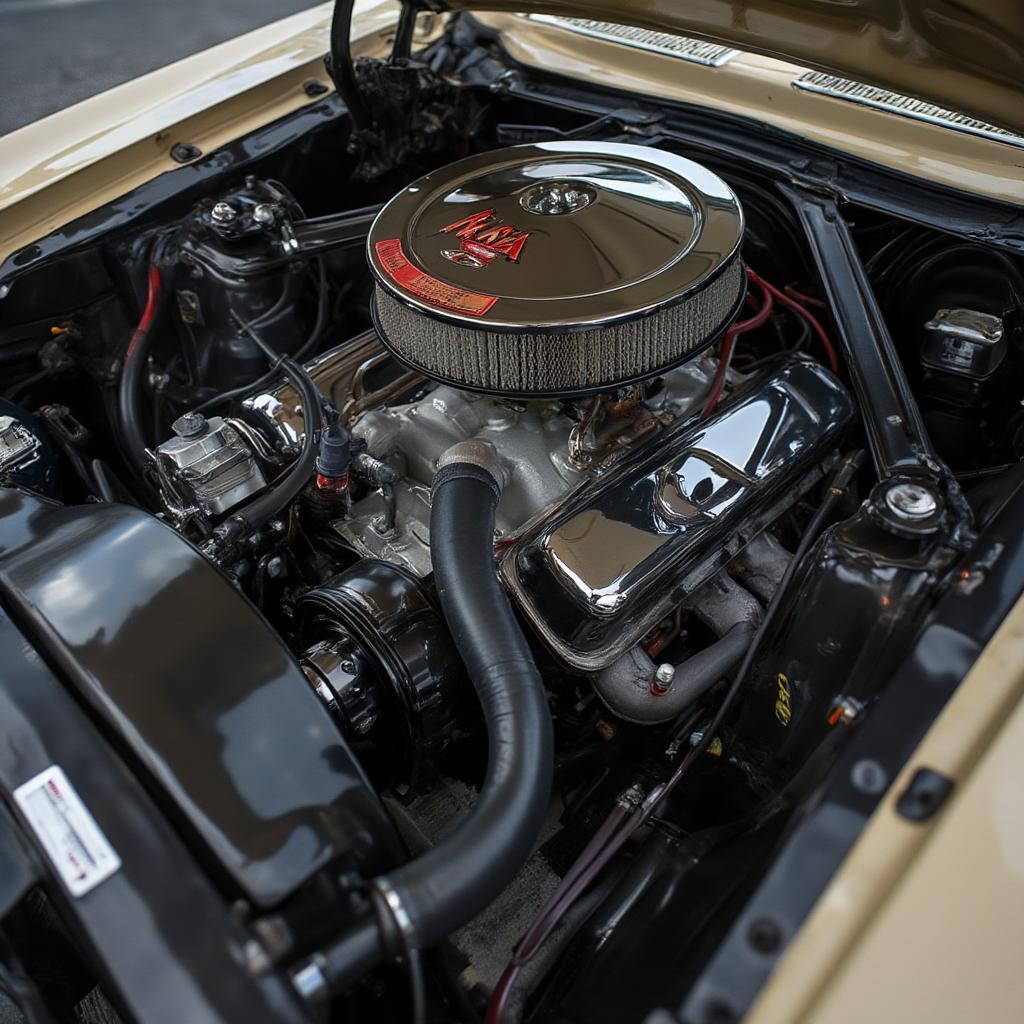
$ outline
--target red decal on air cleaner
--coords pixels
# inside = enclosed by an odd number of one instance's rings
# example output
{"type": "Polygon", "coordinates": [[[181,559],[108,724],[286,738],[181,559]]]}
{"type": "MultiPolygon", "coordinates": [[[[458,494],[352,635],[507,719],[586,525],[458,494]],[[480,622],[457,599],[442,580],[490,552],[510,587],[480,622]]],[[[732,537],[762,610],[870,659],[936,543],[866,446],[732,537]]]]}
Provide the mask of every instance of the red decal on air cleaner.
{"type": "Polygon", "coordinates": [[[375,252],[383,270],[395,282],[437,307],[453,310],[475,316],[482,316],[497,302],[497,297],[459,288],[446,283],[418,269],[409,262],[399,239],[388,239],[375,243],[375,252]]]}
{"type": "Polygon", "coordinates": [[[441,233],[455,233],[456,237],[462,239],[460,250],[443,250],[442,254],[448,259],[461,265],[482,268],[501,255],[510,262],[518,262],[531,232],[524,232],[513,226],[503,223],[494,216],[494,210],[490,209],[469,215],[442,228],[441,233]]]}

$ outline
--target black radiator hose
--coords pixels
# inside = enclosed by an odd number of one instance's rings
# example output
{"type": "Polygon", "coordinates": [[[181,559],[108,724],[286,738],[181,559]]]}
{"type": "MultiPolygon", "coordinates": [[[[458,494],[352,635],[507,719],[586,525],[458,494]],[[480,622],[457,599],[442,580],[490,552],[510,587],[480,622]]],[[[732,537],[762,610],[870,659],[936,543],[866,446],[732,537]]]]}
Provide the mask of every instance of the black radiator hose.
{"type": "Polygon", "coordinates": [[[513,879],[530,854],[548,809],[553,775],[553,735],[547,699],[534,659],[496,574],[494,559],[495,510],[501,487],[492,446],[468,441],[445,452],[433,485],[430,530],[432,563],[442,611],[481,703],[488,733],[489,751],[487,773],[478,799],[467,818],[432,850],[374,882],[377,917],[352,930],[294,974],[297,987],[308,996],[323,983],[335,992],[343,989],[376,962],[410,948],[427,948],[467,923],[490,904],[513,879]],[[320,978],[310,985],[311,964],[320,978]]]}

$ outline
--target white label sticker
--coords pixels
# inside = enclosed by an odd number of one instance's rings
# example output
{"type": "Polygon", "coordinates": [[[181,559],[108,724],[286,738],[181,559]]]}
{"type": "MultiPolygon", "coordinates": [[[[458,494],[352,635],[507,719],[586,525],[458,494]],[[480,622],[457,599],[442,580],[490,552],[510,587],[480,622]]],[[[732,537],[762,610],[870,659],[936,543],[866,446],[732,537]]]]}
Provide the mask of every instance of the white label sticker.
{"type": "Polygon", "coordinates": [[[52,765],[13,791],[16,801],[50,859],[73,896],[79,897],[90,891],[120,868],[121,860],[59,766],[52,765]]]}

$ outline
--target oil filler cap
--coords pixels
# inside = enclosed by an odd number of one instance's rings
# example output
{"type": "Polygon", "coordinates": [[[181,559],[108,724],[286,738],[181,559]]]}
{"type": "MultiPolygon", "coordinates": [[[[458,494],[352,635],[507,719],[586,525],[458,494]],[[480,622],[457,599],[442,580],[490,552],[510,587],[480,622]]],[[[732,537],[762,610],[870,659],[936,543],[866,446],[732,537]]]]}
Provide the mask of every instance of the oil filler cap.
{"type": "Polygon", "coordinates": [[[730,187],[713,172],[683,157],[643,146],[590,142],[553,142],[519,146],[471,157],[426,175],[403,190],[379,214],[369,233],[368,257],[376,283],[375,316],[383,341],[400,360],[435,379],[480,391],[527,396],[543,394],[569,395],[609,389],[652,376],[689,359],[716,340],[736,314],[746,289],[739,252],[743,234],[743,213],[730,187]]]}

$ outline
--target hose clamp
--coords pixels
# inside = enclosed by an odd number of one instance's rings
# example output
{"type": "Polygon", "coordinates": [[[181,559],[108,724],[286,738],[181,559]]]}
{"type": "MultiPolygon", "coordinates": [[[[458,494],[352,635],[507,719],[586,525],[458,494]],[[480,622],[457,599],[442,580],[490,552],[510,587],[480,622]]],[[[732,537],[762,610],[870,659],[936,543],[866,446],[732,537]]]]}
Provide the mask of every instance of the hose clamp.
{"type": "Polygon", "coordinates": [[[371,892],[380,899],[374,900],[379,918],[386,916],[387,920],[381,920],[382,935],[386,940],[390,934],[399,941],[386,944],[401,947],[393,951],[401,955],[412,949],[417,948],[417,938],[414,925],[398,893],[390,883],[386,877],[380,877],[371,882],[371,892]]]}
{"type": "Polygon", "coordinates": [[[506,482],[504,469],[495,446],[487,440],[473,439],[458,442],[447,449],[439,458],[437,464],[438,471],[449,465],[464,463],[473,465],[487,473],[497,482],[499,488],[503,488],[506,482]]]}

